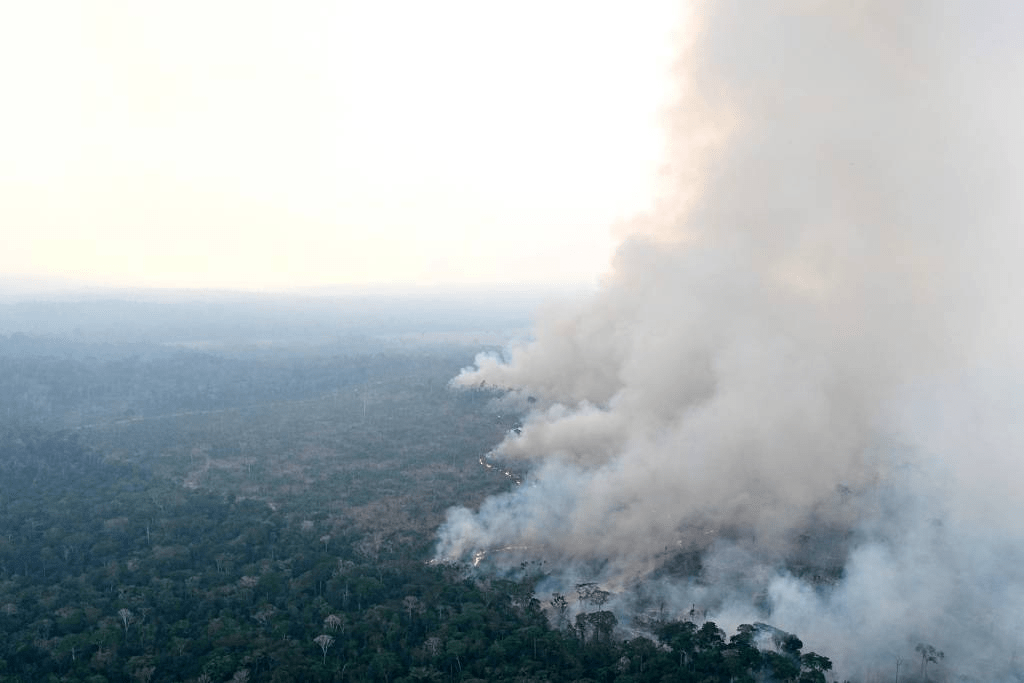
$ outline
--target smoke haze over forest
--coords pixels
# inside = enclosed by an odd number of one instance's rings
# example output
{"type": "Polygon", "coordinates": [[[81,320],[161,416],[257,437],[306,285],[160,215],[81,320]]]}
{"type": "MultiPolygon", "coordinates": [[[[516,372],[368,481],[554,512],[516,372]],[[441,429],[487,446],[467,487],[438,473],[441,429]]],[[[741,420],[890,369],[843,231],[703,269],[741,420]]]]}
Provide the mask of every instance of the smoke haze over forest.
{"type": "Polygon", "coordinates": [[[71,9],[24,2],[0,9],[0,72],[13,104],[0,114],[5,240],[0,259],[0,669],[0,680],[350,680],[793,680],[823,680],[828,655],[832,681],[903,681],[1024,682],[1024,321],[1024,165],[1024,4],[1005,0],[719,0],[687,3],[673,51],[665,49],[679,14],[673,0],[627,3],[336,3],[86,3],[71,9]],[[661,136],[653,122],[667,64],[674,64],[661,136]]]}
{"type": "Polygon", "coordinates": [[[490,386],[506,390],[500,402],[525,410],[524,422],[490,457],[529,472],[520,487],[487,500],[476,510],[453,508],[439,534],[438,557],[464,560],[477,551],[513,546],[527,550],[491,556],[495,565],[537,556],[558,569],[549,590],[564,591],[578,581],[596,581],[614,592],[621,612],[652,595],[679,612],[697,604],[725,626],[760,620],[803,635],[808,645],[832,651],[842,674],[860,677],[927,642],[944,651],[952,671],[970,671],[982,681],[1010,680],[1024,618],[1021,387],[1021,180],[1024,63],[1018,44],[1023,11],[1013,2],[699,2],[679,61],[678,97],[669,120],[670,152],[660,199],[650,213],[636,218],[601,289],[585,303],[552,308],[539,318],[533,336],[498,355],[482,355],[453,382],[460,387],[490,386]],[[701,558],[696,576],[666,569],[694,552],[701,558]]]}

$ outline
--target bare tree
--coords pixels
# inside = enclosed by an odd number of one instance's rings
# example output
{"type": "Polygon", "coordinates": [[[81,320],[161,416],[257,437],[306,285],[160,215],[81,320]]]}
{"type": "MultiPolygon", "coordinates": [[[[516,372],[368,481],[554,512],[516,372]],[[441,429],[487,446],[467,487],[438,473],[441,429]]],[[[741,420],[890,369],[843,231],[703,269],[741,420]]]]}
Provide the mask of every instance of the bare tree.
{"type": "Polygon", "coordinates": [[[314,639],[314,642],[321,648],[323,655],[323,664],[326,664],[326,652],[334,644],[334,639],[332,636],[325,634],[321,634],[314,639]]]}
{"type": "Polygon", "coordinates": [[[403,599],[403,605],[407,612],[408,618],[411,624],[413,616],[414,613],[419,614],[424,610],[423,604],[418,597],[409,595],[403,599]]]}
{"type": "Polygon", "coordinates": [[[324,620],[324,625],[333,631],[337,631],[342,624],[342,618],[335,614],[329,614],[324,620]]]}
{"type": "Polygon", "coordinates": [[[117,613],[122,622],[125,633],[125,640],[127,641],[129,626],[135,622],[134,614],[127,608],[120,608],[117,613]]]}
{"type": "Polygon", "coordinates": [[[575,585],[579,601],[583,603],[588,603],[593,592],[598,589],[597,583],[588,582],[586,583],[579,583],[575,585]]]}
{"type": "Polygon", "coordinates": [[[266,627],[276,611],[272,606],[257,612],[253,618],[259,623],[261,627],[266,627]]]}
{"type": "Polygon", "coordinates": [[[927,665],[929,662],[934,663],[944,658],[944,652],[938,650],[929,644],[919,643],[914,650],[921,654],[922,660],[922,679],[927,682],[927,665]]]}
{"type": "Polygon", "coordinates": [[[555,609],[558,616],[558,630],[564,628],[566,621],[566,615],[568,608],[568,602],[564,595],[560,593],[554,593],[550,602],[551,606],[555,609]]]}
{"type": "Polygon", "coordinates": [[[437,636],[430,636],[424,642],[424,649],[429,653],[431,657],[437,657],[441,652],[444,642],[437,636]]]}
{"type": "Polygon", "coordinates": [[[382,533],[377,531],[362,537],[355,547],[356,552],[364,559],[370,562],[375,563],[379,560],[380,554],[385,545],[385,541],[382,533]]]}
{"type": "Polygon", "coordinates": [[[149,683],[155,671],[155,666],[144,666],[137,669],[132,673],[132,677],[141,683],[149,683]]]}
{"type": "Polygon", "coordinates": [[[589,603],[599,609],[609,600],[611,596],[610,592],[602,590],[596,583],[589,582],[587,583],[580,583],[575,586],[580,602],[585,603],[589,603]]]}

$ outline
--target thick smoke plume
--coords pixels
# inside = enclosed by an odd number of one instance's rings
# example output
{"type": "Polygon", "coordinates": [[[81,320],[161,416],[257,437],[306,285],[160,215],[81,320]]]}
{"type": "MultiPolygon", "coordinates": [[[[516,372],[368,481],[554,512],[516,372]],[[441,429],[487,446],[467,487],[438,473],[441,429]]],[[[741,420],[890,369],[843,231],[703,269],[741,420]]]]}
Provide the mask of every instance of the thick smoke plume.
{"type": "Polygon", "coordinates": [[[482,356],[454,381],[461,387],[496,386],[526,410],[521,433],[511,434],[490,457],[529,470],[521,487],[486,501],[477,511],[453,509],[440,533],[438,557],[458,560],[495,547],[524,547],[556,569],[551,590],[594,580],[618,594],[618,610],[643,610],[645,595],[681,610],[697,603],[723,626],[761,619],[798,634],[814,649],[832,654],[846,677],[885,676],[897,656],[911,660],[920,641],[946,651],[946,670],[988,681],[1022,679],[1024,652],[1017,652],[1024,622],[1024,396],[1020,329],[1024,134],[1024,67],[1020,39],[1024,11],[1016,1],[723,1],[697,3],[680,63],[664,189],[652,214],[638,218],[601,289],[584,304],[547,312],[529,341],[511,346],[502,357],[482,356]]]}

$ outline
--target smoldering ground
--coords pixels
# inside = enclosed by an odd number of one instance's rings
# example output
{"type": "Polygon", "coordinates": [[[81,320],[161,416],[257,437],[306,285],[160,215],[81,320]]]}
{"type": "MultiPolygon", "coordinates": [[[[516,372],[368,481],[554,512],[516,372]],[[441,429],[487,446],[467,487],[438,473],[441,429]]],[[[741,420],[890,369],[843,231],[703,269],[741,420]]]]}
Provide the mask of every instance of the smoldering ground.
{"type": "Polygon", "coordinates": [[[812,0],[753,3],[736,0],[696,4],[682,43],[676,98],[668,121],[669,151],[662,191],[651,213],[637,218],[599,292],[582,304],[561,306],[540,317],[532,339],[510,345],[503,356],[481,356],[453,384],[500,387],[525,410],[522,433],[512,434],[490,456],[530,470],[523,485],[472,510],[454,508],[439,533],[438,557],[457,560],[491,547],[524,546],[547,559],[554,581],[594,580],[616,593],[620,611],[641,606],[640,594],[681,613],[698,603],[724,627],[760,619],[801,635],[809,647],[833,654],[843,676],[866,678],[926,641],[945,652],[947,669],[982,681],[1019,680],[1024,669],[1016,651],[1024,623],[1024,501],[1021,288],[1024,55],[1017,37],[1024,18],[1019,3],[864,0],[840,3],[812,0]]]}

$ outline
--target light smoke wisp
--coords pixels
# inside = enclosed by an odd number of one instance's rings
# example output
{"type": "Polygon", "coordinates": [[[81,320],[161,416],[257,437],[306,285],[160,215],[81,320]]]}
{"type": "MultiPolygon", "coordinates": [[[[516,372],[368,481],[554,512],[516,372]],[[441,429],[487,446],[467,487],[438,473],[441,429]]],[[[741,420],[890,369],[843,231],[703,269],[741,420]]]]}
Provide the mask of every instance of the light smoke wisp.
{"type": "Polygon", "coordinates": [[[981,680],[1018,680],[1024,667],[1015,651],[1024,622],[1024,396],[1020,357],[1021,249],[1024,68],[1019,38],[1024,12],[1015,1],[724,1],[697,4],[680,65],[664,188],[652,214],[638,218],[600,291],[583,304],[554,310],[539,320],[532,340],[511,346],[502,357],[481,356],[453,384],[501,388],[526,411],[521,432],[509,436],[490,457],[530,469],[521,487],[489,499],[477,510],[453,509],[439,533],[438,558],[464,560],[487,548],[524,545],[559,569],[552,582],[595,581],[618,593],[618,609],[643,610],[645,594],[683,610],[701,604],[723,627],[760,619],[800,635],[810,647],[833,655],[848,677],[878,675],[896,657],[913,658],[915,643],[927,642],[946,652],[944,666],[981,680]]]}

